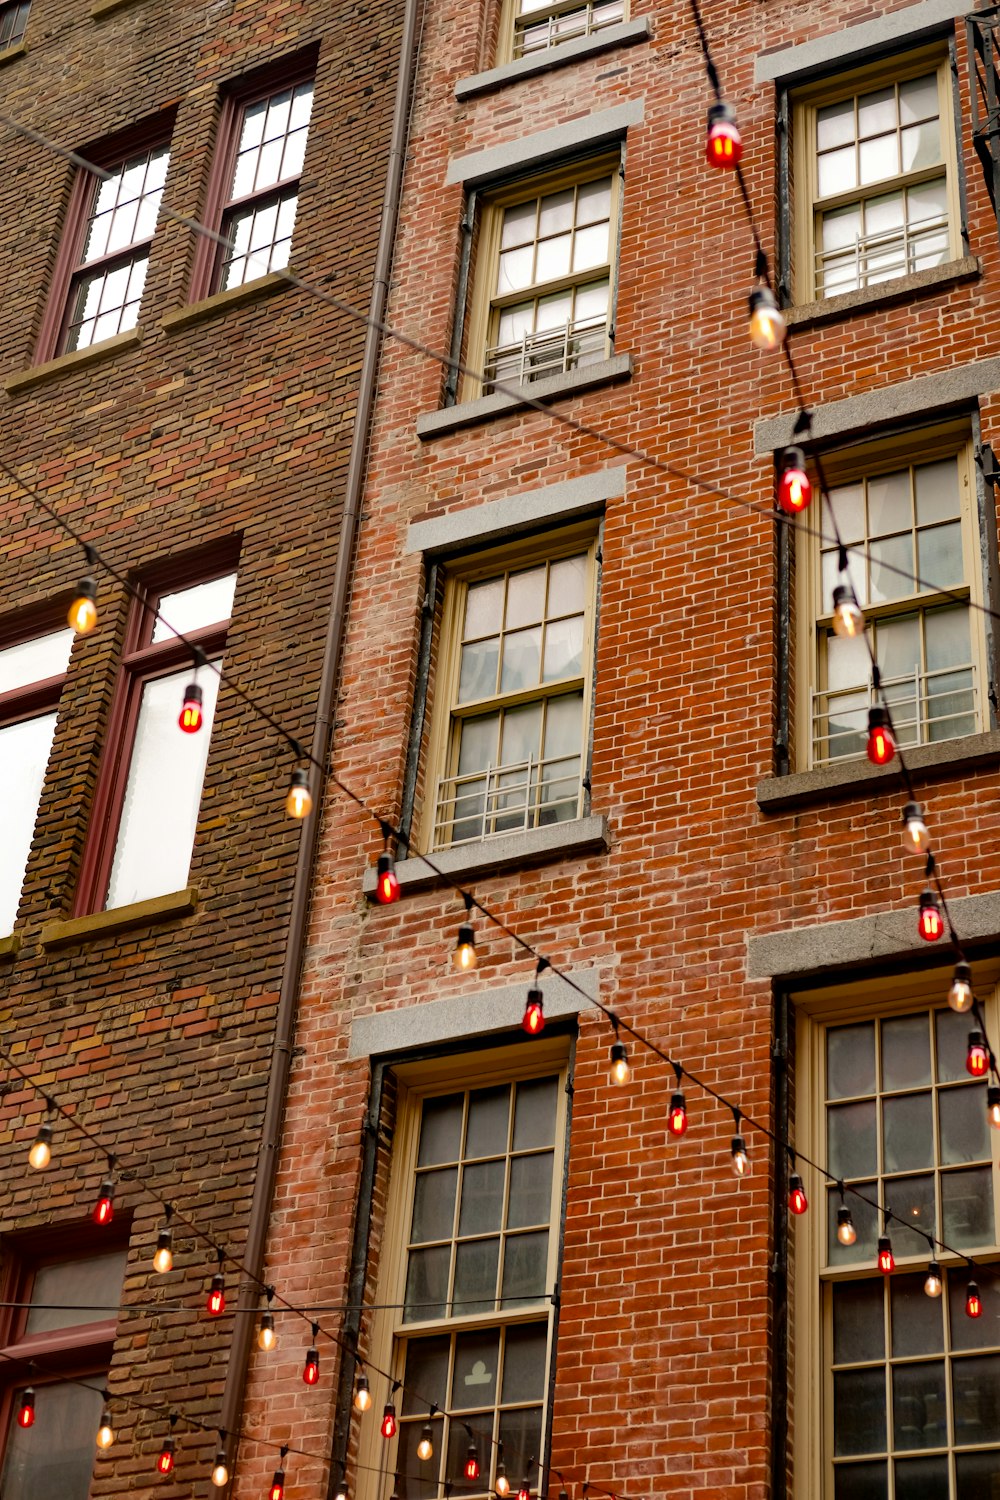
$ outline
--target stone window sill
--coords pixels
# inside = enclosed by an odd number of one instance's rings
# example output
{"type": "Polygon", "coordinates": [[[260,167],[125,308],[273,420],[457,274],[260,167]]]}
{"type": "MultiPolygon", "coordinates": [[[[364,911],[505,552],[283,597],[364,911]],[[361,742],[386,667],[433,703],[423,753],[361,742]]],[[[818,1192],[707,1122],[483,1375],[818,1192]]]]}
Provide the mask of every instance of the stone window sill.
{"type": "Polygon", "coordinates": [[[239,286],[222,291],[166,314],[162,317],[160,326],[169,333],[208,321],[234,307],[262,300],[282,289],[294,285],[284,276],[276,271],[239,286]]]}
{"type": "Polygon", "coordinates": [[[11,397],[55,379],[64,374],[111,357],[123,350],[138,346],[141,341],[140,330],[136,327],[83,349],[72,351],[23,371],[8,376],[3,383],[6,394],[11,397]]]}
{"type": "MultiPolygon", "coordinates": [[[[865,760],[777,777],[766,777],[758,783],[756,796],[759,808],[765,813],[784,812],[832,799],[863,794],[877,789],[894,790],[903,784],[897,760],[884,767],[875,767],[865,760]]],[[[904,749],[907,766],[912,773],[929,778],[942,769],[964,772],[1000,762],[1000,732],[992,731],[945,742],[904,749]]]]}
{"type": "Polygon", "coordinates": [[[197,890],[190,887],[183,890],[120,907],[69,919],[55,919],[41,928],[40,941],[44,948],[51,949],[101,936],[106,933],[114,933],[189,914],[195,910],[197,903],[197,890]]]}
{"type": "Polygon", "coordinates": [[[497,392],[417,416],[416,436],[424,441],[524,408],[526,399],[547,401],[576,394],[601,385],[628,380],[633,372],[632,357],[627,354],[620,354],[596,364],[539,380],[520,388],[525,394],[497,392]]]}
{"type": "Polygon", "coordinates": [[[27,46],[23,42],[12,47],[10,47],[0,52],[0,67],[4,66],[27,54],[27,46]]]}
{"type": "Polygon", "coordinates": [[[455,87],[455,96],[460,101],[483,94],[525,78],[537,76],[574,62],[615,48],[648,40],[652,30],[650,17],[640,18],[611,26],[590,35],[520,58],[458,81],[455,87]]]}
{"type": "Polygon", "coordinates": [[[107,16],[139,2],[136,0],[93,0],[89,13],[92,20],[100,20],[107,16]]]}
{"type": "Polygon", "coordinates": [[[0,939],[0,961],[5,960],[11,960],[17,956],[21,943],[21,937],[19,933],[14,933],[0,939]]]}
{"type": "Polygon", "coordinates": [[[923,292],[931,292],[980,276],[983,267],[978,257],[964,257],[936,267],[900,277],[895,280],[828,298],[790,307],[784,310],[787,326],[803,329],[847,316],[859,310],[885,306],[923,292]]]}
{"type": "MultiPolygon", "coordinates": [[[[611,848],[607,819],[602,816],[591,816],[572,821],[528,830],[478,843],[435,851],[432,856],[435,865],[451,880],[463,881],[536,862],[555,860],[593,853],[606,853],[611,848]]],[[[401,888],[407,892],[440,885],[442,877],[432,871],[422,857],[415,856],[396,863],[395,869],[401,888]]],[[[376,867],[368,866],[363,879],[364,894],[374,898],[376,867]]]]}

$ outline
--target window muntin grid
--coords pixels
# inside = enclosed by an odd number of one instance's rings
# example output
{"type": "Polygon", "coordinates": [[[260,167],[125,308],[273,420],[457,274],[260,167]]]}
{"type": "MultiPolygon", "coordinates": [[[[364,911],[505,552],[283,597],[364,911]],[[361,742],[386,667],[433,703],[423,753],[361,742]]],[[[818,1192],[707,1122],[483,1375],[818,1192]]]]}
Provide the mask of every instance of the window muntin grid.
{"type": "Polygon", "coordinates": [[[87,218],[79,267],[72,279],[68,304],[69,309],[64,347],[67,351],[84,348],[136,325],[148,265],[149,247],[155,229],[171,150],[167,144],[160,144],[136,154],[111,170],[108,178],[95,179],[90,209],[87,218]]]}
{"type": "Polygon", "coordinates": [[[230,243],[221,260],[220,290],[238,286],[288,264],[313,100],[313,83],[310,79],[244,106],[229,197],[230,202],[223,219],[223,231],[230,243]]]}
{"type": "Polygon", "coordinates": [[[23,39],[31,6],[31,0],[14,0],[14,3],[0,6],[0,51],[8,50],[19,45],[23,39]]]}
{"type": "Polygon", "coordinates": [[[550,48],[579,37],[585,36],[626,19],[625,0],[587,0],[583,5],[577,0],[563,0],[555,5],[549,0],[518,0],[514,17],[514,33],[513,56],[518,57],[550,48]]]}
{"type": "MultiPolygon", "coordinates": [[[[957,454],[926,463],[903,465],[831,488],[829,508],[824,500],[822,532],[829,539],[838,528],[849,553],[849,575],[868,621],[869,633],[901,743],[909,745],[961,737],[981,728],[982,712],[968,605],[941,596],[969,593],[967,547],[963,531],[962,475],[957,454]]],[[[839,638],[831,628],[832,594],[840,579],[838,548],[825,541],[820,550],[821,614],[817,628],[819,658],[818,691],[811,730],[814,761],[820,763],[864,755],[868,707],[875,703],[869,653],[863,638],[839,638]]]]}
{"type": "MultiPolygon", "coordinates": [[[[833,1500],[879,1497],[884,1500],[965,1500],[978,1495],[976,1474],[996,1471],[1000,1439],[1000,1284],[992,1272],[976,1269],[985,1309],[980,1321],[966,1318],[964,1306],[968,1267],[937,1250],[947,1272],[947,1294],[938,1302],[923,1293],[924,1272],[887,1278],[873,1271],[880,1225],[875,1210],[853,1194],[846,1195],[859,1236],[854,1247],[842,1247],[835,1237],[839,1189],[828,1189],[824,1280],[828,1452],[833,1500]],[[984,1417],[976,1427],[971,1418],[977,1405],[984,1417]]],[[[943,1008],[829,1026],[825,1030],[824,1103],[826,1159],[830,1172],[908,1221],[888,1228],[897,1262],[911,1256],[924,1266],[931,1257],[926,1233],[978,1259],[995,1253],[997,1242],[993,1135],[986,1121],[984,1082],[970,1080],[964,1067],[970,1019],[943,1008]]]]}

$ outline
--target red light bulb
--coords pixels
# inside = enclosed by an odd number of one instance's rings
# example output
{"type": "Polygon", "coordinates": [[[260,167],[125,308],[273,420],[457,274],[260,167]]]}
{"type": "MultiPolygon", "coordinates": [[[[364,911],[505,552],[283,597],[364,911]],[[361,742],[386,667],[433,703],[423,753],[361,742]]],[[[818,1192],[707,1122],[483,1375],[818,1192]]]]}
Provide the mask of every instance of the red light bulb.
{"type": "Polygon", "coordinates": [[[208,1313],[213,1316],[219,1316],[225,1311],[226,1302],[224,1284],[224,1277],[221,1271],[214,1274],[212,1278],[206,1304],[208,1313]]]}
{"type": "Polygon", "coordinates": [[[175,1442],[172,1437],[168,1437],[164,1440],[162,1448],[157,1460],[157,1469],[160,1474],[166,1475],[172,1472],[174,1465],[175,1442]]]}
{"type": "Polygon", "coordinates": [[[783,511],[790,514],[799,514],[808,507],[812,496],[812,486],[805,469],[805,461],[802,448],[792,447],[785,450],[781,457],[777,493],[778,504],[783,511]]]}
{"type": "Polygon", "coordinates": [[[387,1403],[384,1408],[380,1429],[382,1436],[388,1440],[394,1437],[397,1431],[397,1423],[395,1406],[391,1403],[387,1403]]]}
{"type": "Polygon", "coordinates": [[[920,896],[919,904],[918,927],[920,936],[926,941],[938,941],[942,935],[944,930],[943,917],[936,896],[928,887],[920,896]]]}
{"type": "Polygon", "coordinates": [[[968,1039],[968,1049],[966,1061],[966,1069],[973,1078],[980,1078],[986,1076],[989,1066],[989,1056],[982,1032],[977,1029],[970,1031],[968,1039]]]}
{"type": "Polygon", "coordinates": [[[178,721],[179,726],[182,731],[189,734],[197,733],[202,727],[204,718],[203,709],[203,689],[195,682],[191,682],[185,689],[183,702],[178,721]]]}
{"type": "Polygon", "coordinates": [[[888,715],[884,709],[876,707],[870,709],[868,715],[868,735],[866,749],[867,756],[872,765],[881,766],[890,763],[895,756],[896,748],[893,736],[888,726],[888,715]]]}
{"type": "Polygon", "coordinates": [[[522,1483],[517,1493],[517,1500],[531,1500],[530,1493],[530,1484],[528,1478],[525,1478],[522,1483]]]}
{"type": "Polygon", "coordinates": [[[474,1444],[470,1444],[468,1449],[467,1456],[464,1467],[464,1473],[467,1480],[474,1481],[479,1478],[480,1472],[477,1450],[474,1444]]]}
{"type": "Polygon", "coordinates": [[[878,1268],[885,1275],[891,1274],[895,1268],[895,1263],[892,1251],[890,1239],[887,1235],[881,1235],[878,1241],[878,1268]]]}
{"type": "Polygon", "coordinates": [[[22,1392],[17,1416],[18,1425],[25,1429],[32,1427],[35,1421],[35,1394],[33,1388],[27,1388],[22,1392]]]}
{"type": "Polygon", "coordinates": [[[112,1178],[105,1178],[101,1184],[97,1200],[92,1211],[92,1218],[94,1223],[100,1226],[108,1225],[113,1220],[113,1202],[114,1184],[112,1178]]]}
{"type": "Polygon", "coordinates": [[[802,1215],[807,1211],[808,1203],[804,1188],[803,1180],[799,1174],[795,1173],[790,1176],[788,1204],[789,1211],[796,1215],[802,1215]]]}
{"type": "Polygon", "coordinates": [[[965,1309],[967,1316],[974,1319],[982,1316],[982,1302],[978,1287],[975,1281],[970,1280],[968,1284],[965,1309]]]}
{"type": "Polygon", "coordinates": [[[316,1385],[319,1379],[319,1355],[316,1346],[310,1346],[307,1351],[302,1376],[304,1383],[311,1386],[316,1385]]]}
{"type": "Polygon", "coordinates": [[[400,897],[400,885],[394,869],[394,863],[391,855],[386,850],[378,857],[376,887],[376,898],[380,904],[386,905],[396,902],[400,897]]]}
{"type": "Polygon", "coordinates": [[[522,1023],[523,1030],[530,1036],[536,1036],[543,1030],[545,1023],[542,991],[536,986],[532,986],[528,992],[522,1023]]]}
{"type": "Polygon", "coordinates": [[[277,1469],[274,1474],[269,1492],[269,1500],[284,1500],[284,1483],[285,1475],[283,1469],[277,1469]]]}
{"type": "Polygon", "coordinates": [[[743,147],[734,109],[720,100],[711,106],[708,113],[706,148],[706,158],[709,165],[723,169],[735,168],[741,160],[743,147]]]}
{"type": "Polygon", "coordinates": [[[671,1134],[678,1138],[684,1135],[688,1127],[688,1119],[684,1094],[679,1091],[675,1091],[671,1098],[668,1116],[668,1128],[671,1134]]]}

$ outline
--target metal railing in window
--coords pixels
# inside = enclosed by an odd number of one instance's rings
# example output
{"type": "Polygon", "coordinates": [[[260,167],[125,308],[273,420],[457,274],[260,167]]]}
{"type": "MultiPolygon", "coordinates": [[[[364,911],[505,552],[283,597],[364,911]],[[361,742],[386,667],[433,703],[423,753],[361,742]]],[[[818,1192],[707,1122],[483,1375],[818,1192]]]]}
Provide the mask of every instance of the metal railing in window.
{"type": "Polygon", "coordinates": [[[435,810],[433,845],[437,848],[481,841],[582,816],[581,760],[579,754],[545,759],[532,759],[441,779],[438,787],[435,810]]]}
{"type": "Polygon", "coordinates": [[[585,4],[540,5],[515,17],[513,56],[517,58],[593,33],[624,19],[624,0],[591,0],[585,4]]]}
{"type": "MultiPolygon", "coordinates": [[[[908,675],[882,679],[882,687],[889,701],[898,742],[905,747],[938,742],[975,733],[978,725],[978,690],[975,667],[972,663],[923,673],[917,670],[908,675]]],[[[819,766],[865,757],[868,709],[882,701],[870,679],[869,683],[835,691],[821,690],[812,694],[812,729],[813,765],[819,766]]]]}
{"type": "Polygon", "coordinates": [[[567,324],[560,328],[525,335],[518,342],[487,348],[484,362],[485,383],[495,380],[528,383],[605,359],[607,343],[607,321],[602,317],[567,324]]]}
{"type": "Polygon", "coordinates": [[[853,244],[816,252],[817,285],[828,295],[862,288],[943,263],[949,255],[948,216],[942,215],[911,225],[904,225],[888,231],[858,236],[853,244]]]}

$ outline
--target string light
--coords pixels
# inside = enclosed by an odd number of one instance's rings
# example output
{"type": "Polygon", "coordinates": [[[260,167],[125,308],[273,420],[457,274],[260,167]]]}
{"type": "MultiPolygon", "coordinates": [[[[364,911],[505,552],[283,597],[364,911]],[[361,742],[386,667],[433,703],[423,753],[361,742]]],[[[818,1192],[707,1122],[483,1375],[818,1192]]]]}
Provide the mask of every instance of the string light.
{"type": "Polygon", "coordinates": [[[749,1161],[745,1141],[741,1133],[741,1114],[739,1110],[733,1107],[735,1130],[731,1143],[731,1152],[734,1172],[739,1177],[745,1176],[749,1168],[749,1161]]]}
{"type": "Polygon", "coordinates": [[[372,1400],[368,1379],[364,1373],[358,1373],[353,1403],[356,1410],[363,1413],[371,1408],[372,1400]]]}
{"type": "Polygon", "coordinates": [[[224,1253],[220,1250],[218,1254],[218,1270],[212,1276],[206,1303],[206,1307],[208,1314],[214,1317],[221,1316],[226,1307],[225,1286],[225,1279],[223,1271],[224,1253]]]}
{"type": "Polygon", "coordinates": [[[530,1500],[530,1481],[528,1476],[525,1476],[517,1493],[517,1500],[530,1500]]]}
{"type": "Polygon", "coordinates": [[[474,1442],[470,1442],[464,1466],[464,1477],[472,1483],[480,1477],[480,1467],[477,1449],[474,1442]]]}
{"type": "Polygon", "coordinates": [[[839,584],[833,590],[833,610],[832,625],[835,634],[842,638],[856,638],[863,633],[865,626],[864,615],[859,605],[853,589],[849,584],[839,584]]]}
{"type": "Polygon", "coordinates": [[[497,1465],[494,1486],[495,1492],[500,1500],[505,1500],[510,1492],[510,1482],[506,1472],[503,1445],[501,1440],[497,1446],[497,1465]]]}
{"type": "Polygon", "coordinates": [[[429,1419],[422,1427],[421,1436],[417,1446],[417,1456],[422,1461],[429,1461],[433,1456],[434,1451],[433,1440],[433,1431],[429,1419]]]}
{"type": "Polygon", "coordinates": [[[23,1429],[27,1429],[33,1426],[35,1421],[35,1390],[31,1387],[27,1387],[21,1394],[17,1416],[18,1425],[23,1429]]]}
{"type": "Polygon", "coordinates": [[[178,719],[179,729],[188,734],[193,734],[200,731],[204,722],[203,705],[203,691],[201,687],[196,681],[191,681],[185,689],[181,710],[178,719]]]}
{"type": "Polygon", "coordinates": [[[927,1273],[924,1283],[924,1291],[928,1297],[935,1299],[941,1296],[943,1288],[943,1279],[940,1266],[936,1260],[932,1259],[929,1264],[927,1273]]]}
{"type": "Polygon", "coordinates": [[[177,1419],[177,1413],[170,1413],[170,1433],[165,1437],[156,1463],[157,1471],[162,1475],[168,1475],[173,1471],[175,1460],[175,1451],[176,1445],[173,1432],[177,1419]]]}
{"type": "Polygon", "coordinates": [[[735,111],[732,106],[720,100],[712,104],[708,111],[706,146],[706,157],[709,165],[724,169],[736,168],[742,157],[743,147],[735,111]]]}
{"type": "Polygon", "coordinates": [[[112,1424],[110,1410],[107,1404],[108,1393],[104,1391],[103,1395],[105,1402],[96,1439],[98,1445],[103,1451],[113,1444],[115,1436],[112,1424]]]}
{"type": "Polygon", "coordinates": [[[801,447],[794,446],[785,449],[780,458],[777,497],[780,508],[788,514],[799,514],[807,508],[812,498],[812,486],[805,468],[805,459],[801,447]]]}
{"type": "Polygon", "coordinates": [[[951,1009],[957,1013],[962,1014],[968,1012],[973,1004],[972,974],[970,965],[966,962],[960,961],[955,966],[952,983],[948,993],[948,1003],[951,1009]]]}
{"type": "Polygon", "coordinates": [[[349,1490],[342,1476],[341,1481],[336,1490],[335,1500],[349,1500],[349,1490]]]}
{"type": "Polygon", "coordinates": [[[970,1280],[967,1286],[965,1309],[966,1315],[973,1319],[978,1319],[982,1314],[983,1308],[978,1286],[975,1280],[970,1280]]]}
{"type": "Polygon", "coordinates": [[[229,1473],[225,1448],[222,1444],[217,1451],[215,1461],[211,1475],[211,1481],[217,1488],[224,1488],[229,1482],[229,1473]]]}
{"type": "Polygon", "coordinates": [[[802,1177],[797,1173],[792,1173],[789,1180],[789,1187],[788,1204],[790,1212],[798,1216],[805,1214],[808,1208],[808,1203],[802,1177]]]}
{"type": "Polygon", "coordinates": [[[112,1222],[113,1214],[114,1180],[108,1176],[103,1179],[99,1189],[99,1193],[92,1212],[92,1221],[99,1226],[105,1226],[112,1222]]]}
{"type": "Polygon", "coordinates": [[[536,1036],[543,1030],[545,1023],[542,992],[537,982],[538,977],[547,965],[547,961],[539,959],[536,968],[535,981],[529,989],[527,994],[525,1008],[522,1020],[522,1029],[530,1036],[536,1036]]]}
{"type": "Polygon", "coordinates": [[[857,1231],[854,1225],[851,1210],[842,1203],[837,1212],[837,1238],[840,1244],[846,1247],[854,1245],[857,1239],[857,1231]]]}
{"type": "Polygon", "coordinates": [[[376,900],[383,905],[392,904],[399,900],[401,892],[394,865],[393,857],[389,849],[389,839],[391,831],[387,825],[382,824],[385,848],[378,858],[376,874],[376,900]]]}
{"type": "Polygon", "coordinates": [[[889,1236],[884,1233],[878,1238],[878,1269],[885,1275],[891,1274],[895,1268],[895,1263],[889,1236]]]}
{"type": "Polygon", "coordinates": [[[774,295],[767,286],[754,288],[748,300],[750,318],[749,325],[749,337],[754,346],[764,352],[771,352],[780,347],[784,340],[786,332],[785,321],[774,295]]]}
{"type": "Polygon", "coordinates": [[[617,1017],[613,1017],[612,1022],[614,1029],[615,1039],[611,1046],[609,1078],[612,1085],[624,1086],[629,1083],[631,1075],[626,1048],[619,1038],[618,1031],[619,1023],[617,1017]]]}
{"type": "Polygon", "coordinates": [[[990,1126],[996,1129],[1000,1128],[1000,1085],[990,1084],[987,1090],[987,1116],[990,1126]]]}
{"type": "Polygon", "coordinates": [[[395,1405],[391,1402],[386,1402],[380,1426],[381,1435],[387,1440],[391,1440],[396,1434],[398,1425],[395,1405]]]}
{"type": "Polygon", "coordinates": [[[919,901],[918,930],[921,937],[926,941],[938,941],[944,933],[944,923],[939,903],[933,891],[928,887],[921,894],[919,901]]]}
{"type": "Polygon", "coordinates": [[[52,1154],[51,1148],[53,1137],[53,1125],[47,1121],[43,1121],[39,1126],[35,1139],[28,1153],[28,1160],[31,1167],[36,1170],[44,1170],[50,1165],[52,1154]]]}
{"type": "Polygon", "coordinates": [[[968,1048],[966,1060],[966,1068],[971,1077],[978,1078],[986,1077],[989,1067],[989,1057],[982,1032],[978,1029],[973,1029],[968,1035],[968,1048]]]}
{"type": "MultiPolygon", "coordinates": [[[[68,624],[78,636],[90,634],[96,626],[98,618],[96,603],[97,595],[97,584],[95,576],[87,575],[79,580],[67,617],[68,624]]],[[[95,555],[90,547],[84,549],[88,555],[88,563],[93,565],[95,555]]]]}
{"type": "Polygon", "coordinates": [[[930,835],[919,804],[911,801],[906,804],[903,811],[904,831],[904,842],[907,848],[915,853],[926,854],[930,846],[930,835]]]}
{"type": "Polygon", "coordinates": [[[472,896],[466,892],[464,897],[467,919],[459,926],[453,953],[453,964],[457,971],[464,972],[474,969],[477,965],[475,932],[470,920],[473,901],[472,896]]]}
{"type": "Polygon", "coordinates": [[[895,741],[890,729],[887,711],[883,707],[875,706],[868,710],[868,730],[866,753],[870,762],[878,767],[891,762],[896,752],[895,741]]]}
{"type": "Polygon", "coordinates": [[[286,813],[292,818],[301,820],[308,816],[312,809],[313,801],[309,785],[308,773],[302,767],[292,770],[285,802],[286,813]]]}
{"type": "Polygon", "coordinates": [[[305,1383],[310,1386],[317,1385],[319,1378],[319,1355],[316,1341],[319,1331],[319,1325],[315,1323],[312,1326],[312,1336],[313,1342],[307,1350],[303,1367],[302,1378],[305,1383]]]}
{"type": "Polygon", "coordinates": [[[667,1126],[671,1134],[678,1138],[682,1137],[688,1129],[688,1119],[685,1096],[680,1086],[683,1074],[680,1067],[675,1064],[676,1086],[671,1096],[668,1113],[667,1126]]]}
{"type": "Polygon", "coordinates": [[[172,1230],[170,1226],[170,1219],[172,1215],[172,1207],[168,1204],[165,1211],[167,1223],[158,1231],[157,1243],[152,1262],[155,1271],[162,1274],[169,1272],[173,1266],[172,1239],[172,1230]]]}
{"type": "Polygon", "coordinates": [[[275,1472],[273,1476],[269,1493],[269,1500],[284,1500],[284,1494],[285,1472],[283,1468],[278,1468],[275,1472]]]}
{"type": "Polygon", "coordinates": [[[274,1316],[271,1307],[274,1291],[270,1286],[266,1291],[267,1303],[267,1308],[262,1312],[257,1337],[258,1347],[265,1352],[269,1352],[276,1347],[277,1341],[274,1316]]]}

